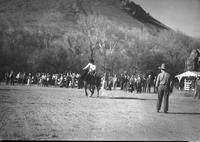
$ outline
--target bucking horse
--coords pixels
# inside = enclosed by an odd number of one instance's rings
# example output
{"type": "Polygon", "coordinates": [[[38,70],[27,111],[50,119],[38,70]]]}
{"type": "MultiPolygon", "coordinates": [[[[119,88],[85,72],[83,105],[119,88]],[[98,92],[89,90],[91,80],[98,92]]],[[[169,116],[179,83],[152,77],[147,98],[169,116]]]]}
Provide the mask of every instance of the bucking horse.
{"type": "Polygon", "coordinates": [[[90,89],[88,90],[92,93],[91,94],[90,96],[92,97],[95,91],[96,88],[97,92],[97,97],[99,97],[99,93],[101,86],[101,76],[97,73],[93,73],[95,74],[88,74],[83,78],[79,78],[79,81],[83,82],[84,89],[85,91],[85,95],[88,96],[87,88],[88,89],[90,89]]]}

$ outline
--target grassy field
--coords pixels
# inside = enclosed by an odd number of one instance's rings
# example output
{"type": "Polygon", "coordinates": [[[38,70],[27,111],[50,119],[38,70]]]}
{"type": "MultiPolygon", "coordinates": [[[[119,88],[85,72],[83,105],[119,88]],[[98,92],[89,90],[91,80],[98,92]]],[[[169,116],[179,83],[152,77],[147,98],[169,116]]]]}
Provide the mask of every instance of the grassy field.
{"type": "Polygon", "coordinates": [[[93,97],[86,97],[83,89],[61,88],[30,86],[5,86],[3,83],[0,87],[0,139],[3,140],[179,140],[200,141],[200,100],[193,100],[192,93],[175,91],[170,97],[169,112],[168,114],[156,112],[156,108],[157,94],[150,94],[144,93],[140,94],[123,92],[119,90],[111,91],[101,90],[99,99],[96,97],[96,93],[93,97]]]}

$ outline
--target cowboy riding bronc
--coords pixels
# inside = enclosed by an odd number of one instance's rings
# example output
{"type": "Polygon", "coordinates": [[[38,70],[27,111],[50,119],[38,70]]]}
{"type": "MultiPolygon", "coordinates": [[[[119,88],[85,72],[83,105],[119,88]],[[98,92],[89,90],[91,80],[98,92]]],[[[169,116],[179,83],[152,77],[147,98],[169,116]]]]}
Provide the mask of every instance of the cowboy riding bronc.
{"type": "Polygon", "coordinates": [[[90,62],[82,69],[86,71],[81,75],[80,79],[81,78],[84,80],[89,74],[92,75],[95,73],[96,69],[96,65],[94,64],[94,60],[92,59],[90,59],[90,62]]]}

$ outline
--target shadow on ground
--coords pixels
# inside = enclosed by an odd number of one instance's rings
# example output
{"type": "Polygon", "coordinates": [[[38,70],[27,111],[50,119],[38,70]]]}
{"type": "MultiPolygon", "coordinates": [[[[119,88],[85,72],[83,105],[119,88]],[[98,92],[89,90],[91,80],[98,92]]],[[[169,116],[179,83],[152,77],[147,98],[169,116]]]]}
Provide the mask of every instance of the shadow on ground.
{"type": "MultiPolygon", "coordinates": [[[[12,89],[0,89],[0,91],[10,91],[12,89]]],[[[13,88],[12,90],[14,90],[13,88]]]]}
{"type": "Polygon", "coordinates": [[[192,112],[168,112],[168,114],[174,114],[187,115],[200,115],[200,113],[192,112]]]}
{"type": "Polygon", "coordinates": [[[156,99],[146,99],[142,98],[130,97],[110,97],[104,96],[100,96],[99,99],[123,99],[136,100],[158,100],[156,99]]]}

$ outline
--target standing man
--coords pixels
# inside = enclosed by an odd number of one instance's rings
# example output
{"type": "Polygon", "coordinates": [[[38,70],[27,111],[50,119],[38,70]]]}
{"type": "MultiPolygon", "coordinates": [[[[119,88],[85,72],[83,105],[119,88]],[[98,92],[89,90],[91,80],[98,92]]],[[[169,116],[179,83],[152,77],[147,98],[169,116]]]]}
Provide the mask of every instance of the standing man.
{"type": "Polygon", "coordinates": [[[30,74],[29,72],[27,79],[27,86],[30,86],[32,82],[31,72],[30,74]]]}
{"type": "Polygon", "coordinates": [[[170,87],[170,83],[171,79],[169,78],[171,78],[169,73],[166,70],[166,65],[164,64],[162,64],[161,67],[158,68],[162,71],[161,72],[158,76],[156,82],[156,88],[158,89],[158,93],[157,108],[157,112],[159,112],[162,104],[162,100],[164,97],[164,113],[168,113],[168,105],[169,99],[170,87]]]}
{"type": "Polygon", "coordinates": [[[146,80],[146,91],[147,93],[151,93],[151,75],[148,75],[148,78],[146,80]]]}
{"type": "Polygon", "coordinates": [[[115,74],[113,78],[113,90],[117,89],[116,88],[117,82],[117,75],[115,74]]]}
{"type": "Polygon", "coordinates": [[[5,80],[7,86],[9,82],[9,72],[6,72],[5,75],[5,80]]]}
{"type": "Polygon", "coordinates": [[[157,76],[155,76],[153,81],[154,93],[158,92],[157,91],[156,84],[157,76]]]}
{"type": "Polygon", "coordinates": [[[196,81],[195,82],[195,90],[194,94],[193,99],[197,99],[196,98],[200,99],[200,77],[197,77],[196,81]]]}
{"type": "Polygon", "coordinates": [[[15,79],[14,75],[14,71],[12,69],[9,76],[10,80],[10,84],[13,85],[14,85],[14,77],[15,79]]]}

